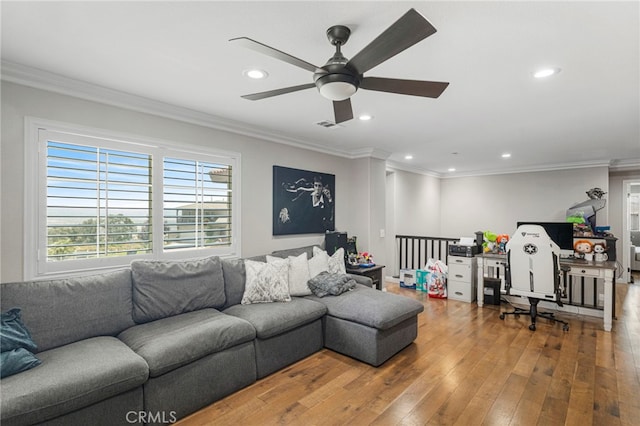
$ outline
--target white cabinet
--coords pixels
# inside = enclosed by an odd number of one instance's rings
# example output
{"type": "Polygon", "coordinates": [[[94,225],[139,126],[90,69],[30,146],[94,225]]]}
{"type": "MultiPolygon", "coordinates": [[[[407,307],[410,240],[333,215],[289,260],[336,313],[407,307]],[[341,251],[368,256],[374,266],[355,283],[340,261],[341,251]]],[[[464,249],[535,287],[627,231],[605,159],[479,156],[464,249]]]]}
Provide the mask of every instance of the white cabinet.
{"type": "Polygon", "coordinates": [[[476,300],[477,289],[476,288],[476,258],[470,257],[448,256],[448,268],[447,291],[447,298],[470,303],[476,300]]]}

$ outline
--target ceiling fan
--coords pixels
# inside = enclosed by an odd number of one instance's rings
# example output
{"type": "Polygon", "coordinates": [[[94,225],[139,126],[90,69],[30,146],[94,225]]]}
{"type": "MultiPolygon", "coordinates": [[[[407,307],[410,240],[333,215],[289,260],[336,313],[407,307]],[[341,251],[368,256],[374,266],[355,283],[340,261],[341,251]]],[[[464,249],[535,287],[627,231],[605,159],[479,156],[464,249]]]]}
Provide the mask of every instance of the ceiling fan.
{"type": "Polygon", "coordinates": [[[351,32],[348,27],[340,25],[330,27],[327,31],[327,36],[331,44],[335,46],[336,52],[323,67],[319,67],[281,51],[246,37],[235,38],[230,41],[274,58],[313,72],[313,83],[299,85],[241,96],[245,99],[257,100],[316,87],[322,96],[333,101],[335,120],[337,124],[354,118],[350,98],[359,88],[369,90],[433,98],[438,98],[450,83],[444,82],[394,79],[375,77],[363,77],[364,73],[436,32],[435,28],[419,13],[415,9],[411,9],[351,59],[349,60],[342,55],[341,48],[347,41],[351,32]]]}

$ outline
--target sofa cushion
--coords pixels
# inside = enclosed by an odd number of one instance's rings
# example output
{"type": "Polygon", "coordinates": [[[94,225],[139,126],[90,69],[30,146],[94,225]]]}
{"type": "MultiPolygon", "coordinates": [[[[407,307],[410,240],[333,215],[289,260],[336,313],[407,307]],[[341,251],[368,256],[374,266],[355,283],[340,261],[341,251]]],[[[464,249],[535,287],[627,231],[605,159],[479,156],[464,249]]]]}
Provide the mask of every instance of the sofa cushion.
{"type": "Polygon", "coordinates": [[[416,300],[402,296],[377,290],[357,284],[353,290],[337,296],[328,296],[321,298],[314,296],[306,296],[306,298],[326,305],[328,315],[368,326],[377,329],[386,330],[425,310],[423,304],[416,300]]]}
{"type": "Polygon", "coordinates": [[[298,256],[303,253],[307,253],[307,259],[310,259],[313,255],[313,248],[319,246],[311,245],[312,246],[307,246],[290,249],[277,250],[272,252],[271,255],[277,257],[286,258],[290,256],[298,256]]]}
{"type": "Polygon", "coordinates": [[[224,280],[225,293],[226,297],[225,308],[233,305],[240,304],[244,293],[245,288],[246,274],[244,260],[237,258],[235,259],[222,259],[222,265],[224,280]]]}
{"type": "Polygon", "coordinates": [[[127,269],[108,273],[44,281],[6,283],[0,284],[1,305],[8,307],[21,307],[22,319],[38,347],[39,352],[91,337],[114,335],[135,324],[132,318],[132,303],[131,272],[127,269]]]}
{"type": "Polygon", "coordinates": [[[256,330],[247,322],[231,316],[225,315],[214,309],[204,309],[197,311],[178,315],[135,326],[121,333],[118,337],[149,364],[150,377],[156,377],[206,356],[254,339],[256,330]]]}
{"type": "Polygon", "coordinates": [[[289,292],[288,279],[288,259],[282,259],[279,261],[268,263],[259,262],[248,260],[245,261],[246,279],[245,291],[241,303],[244,304],[261,303],[280,302],[287,302],[291,300],[289,292]]]}
{"type": "Polygon", "coordinates": [[[76,410],[106,399],[142,385],[148,378],[148,367],[145,361],[119,340],[113,337],[95,337],[39,353],[43,365],[4,379],[0,380],[2,423],[29,424],[41,422],[76,410]]]}
{"type": "Polygon", "coordinates": [[[257,337],[261,339],[266,339],[296,328],[311,322],[321,317],[327,312],[327,308],[322,304],[303,298],[294,297],[290,302],[286,303],[257,304],[251,305],[236,305],[229,308],[224,311],[225,314],[243,319],[252,324],[255,328],[257,337]]]}
{"type": "Polygon", "coordinates": [[[226,300],[224,285],[224,279],[221,262],[218,257],[208,257],[206,258],[177,261],[140,260],[131,262],[131,267],[133,283],[133,318],[138,323],[143,323],[171,316],[206,308],[221,308],[226,300]]]}

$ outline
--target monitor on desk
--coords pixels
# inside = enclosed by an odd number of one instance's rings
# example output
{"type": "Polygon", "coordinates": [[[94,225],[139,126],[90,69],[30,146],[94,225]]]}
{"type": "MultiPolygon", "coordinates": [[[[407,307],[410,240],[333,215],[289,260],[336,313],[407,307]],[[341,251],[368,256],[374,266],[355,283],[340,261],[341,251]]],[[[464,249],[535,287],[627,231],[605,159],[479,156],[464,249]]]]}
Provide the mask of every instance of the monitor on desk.
{"type": "Polygon", "coordinates": [[[574,251],[573,244],[573,224],[568,222],[518,222],[516,226],[527,225],[538,225],[543,227],[551,239],[559,246],[561,257],[568,257],[573,256],[574,251]]]}

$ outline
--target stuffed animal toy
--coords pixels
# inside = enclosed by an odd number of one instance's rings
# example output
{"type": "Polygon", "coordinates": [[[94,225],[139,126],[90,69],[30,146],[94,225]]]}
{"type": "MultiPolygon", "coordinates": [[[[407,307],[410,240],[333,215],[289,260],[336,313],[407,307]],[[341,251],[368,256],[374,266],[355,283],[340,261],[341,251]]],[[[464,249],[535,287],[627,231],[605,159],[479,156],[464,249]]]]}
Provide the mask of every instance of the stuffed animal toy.
{"type": "Polygon", "coordinates": [[[593,244],[593,249],[595,261],[606,261],[608,260],[608,256],[606,252],[607,249],[605,244],[600,242],[593,244]]]}
{"type": "Polygon", "coordinates": [[[509,235],[505,234],[501,234],[496,237],[496,242],[499,254],[505,254],[506,252],[506,245],[509,240],[509,235]]]}
{"type": "Polygon", "coordinates": [[[593,256],[593,243],[588,240],[578,240],[574,242],[574,247],[575,257],[579,258],[583,258],[588,260],[592,260],[593,256]]]}

